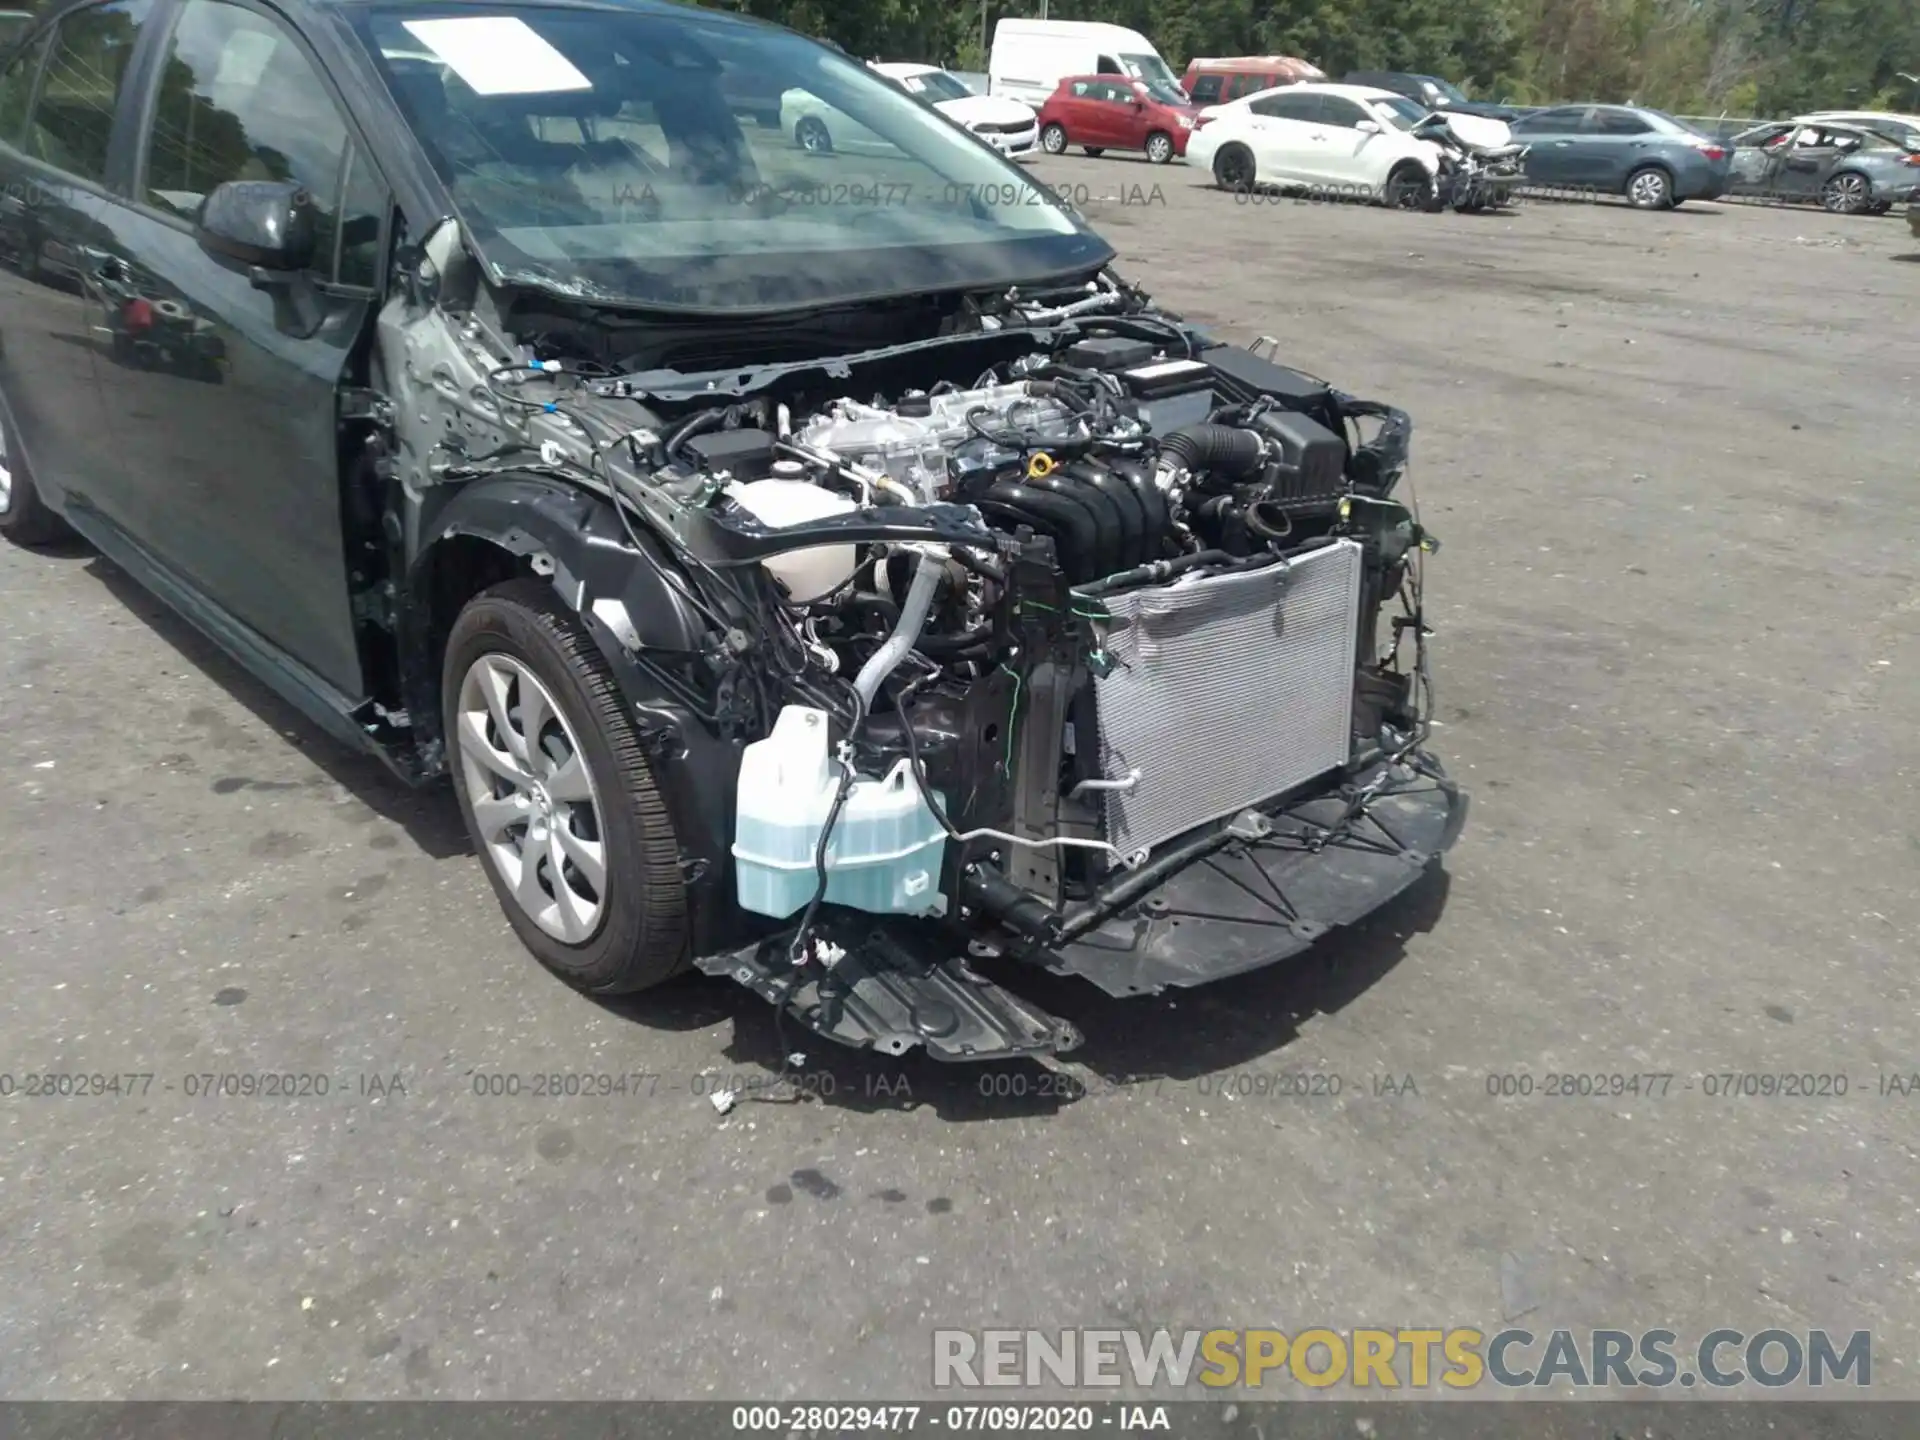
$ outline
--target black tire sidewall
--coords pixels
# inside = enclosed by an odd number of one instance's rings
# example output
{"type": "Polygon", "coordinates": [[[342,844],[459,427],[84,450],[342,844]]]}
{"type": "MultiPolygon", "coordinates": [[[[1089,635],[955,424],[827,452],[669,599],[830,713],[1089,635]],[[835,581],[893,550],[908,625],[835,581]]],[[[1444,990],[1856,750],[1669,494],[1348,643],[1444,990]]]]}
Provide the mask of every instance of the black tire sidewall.
{"type": "MultiPolygon", "coordinates": [[[[450,635],[443,671],[443,712],[450,771],[461,812],[481,865],[518,937],[540,962],[574,987],[593,993],[619,993],[643,987],[678,971],[685,930],[663,935],[650,897],[645,825],[582,674],[548,628],[570,622],[550,590],[534,582],[519,582],[484,592],[463,610],[450,635]],[[608,880],[605,910],[595,934],[581,945],[568,945],[543,930],[515,899],[479,839],[458,748],[457,713],[461,686],[472,663],[490,652],[511,656],[533,671],[563,712],[590,770],[597,797],[608,880]],[[661,955],[663,944],[674,953],[661,955]]],[[[594,642],[581,631],[578,638],[590,653],[594,642]]]]}

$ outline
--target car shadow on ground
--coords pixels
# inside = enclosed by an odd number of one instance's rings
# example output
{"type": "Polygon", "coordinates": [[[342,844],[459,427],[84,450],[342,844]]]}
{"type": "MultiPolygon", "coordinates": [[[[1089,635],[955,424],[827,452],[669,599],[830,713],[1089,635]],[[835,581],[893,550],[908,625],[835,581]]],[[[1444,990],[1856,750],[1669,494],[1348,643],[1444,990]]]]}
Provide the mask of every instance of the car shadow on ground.
{"type": "MultiPolygon", "coordinates": [[[[374,756],[349,749],[264,685],[223,650],[114,563],[78,541],[71,552],[86,559],[89,573],[189,665],[203,674],[374,814],[402,829],[422,853],[438,860],[472,852],[458,809],[450,790],[444,784],[412,789],[374,756]]],[[[235,773],[214,779],[215,789],[276,784],[235,773]]]]}
{"type": "Polygon", "coordinates": [[[1223,1074],[1253,1093],[1274,1093],[1312,1066],[1291,1062],[1286,1053],[1312,1016],[1338,1013],[1392,971],[1405,958],[1410,937],[1434,930],[1444,910],[1452,881],[1437,865],[1400,896],[1354,926],[1332,932],[1306,953],[1266,968],[1194,989],[1122,1000],[1110,998],[1087,983],[1004,962],[991,978],[1081,1030],[1085,1043],[1051,1066],[1023,1060],[959,1065],[932,1060],[918,1050],[901,1057],[848,1049],[827,1041],[732,982],[686,977],[654,991],[605,1004],[608,1011],[643,1027],[685,1032],[732,1019],[733,1032],[723,1051],[726,1074],[765,1076],[739,1094],[741,1104],[822,1104],[864,1112],[930,1107],[948,1121],[983,1121],[1049,1114],[1072,1104],[1190,1098],[1225,1092],[1223,1074]]]}

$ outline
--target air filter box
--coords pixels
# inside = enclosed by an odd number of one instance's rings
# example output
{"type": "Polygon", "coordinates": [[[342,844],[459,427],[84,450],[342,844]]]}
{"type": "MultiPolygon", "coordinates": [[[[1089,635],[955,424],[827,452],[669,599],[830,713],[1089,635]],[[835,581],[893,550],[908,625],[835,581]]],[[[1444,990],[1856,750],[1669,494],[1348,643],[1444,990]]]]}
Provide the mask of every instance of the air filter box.
{"type": "Polygon", "coordinates": [[[1282,457],[1279,473],[1272,477],[1268,501],[1285,509],[1306,509],[1335,504],[1344,491],[1345,441],[1308,415],[1269,409],[1253,419],[1250,426],[1263,435],[1282,457]]]}

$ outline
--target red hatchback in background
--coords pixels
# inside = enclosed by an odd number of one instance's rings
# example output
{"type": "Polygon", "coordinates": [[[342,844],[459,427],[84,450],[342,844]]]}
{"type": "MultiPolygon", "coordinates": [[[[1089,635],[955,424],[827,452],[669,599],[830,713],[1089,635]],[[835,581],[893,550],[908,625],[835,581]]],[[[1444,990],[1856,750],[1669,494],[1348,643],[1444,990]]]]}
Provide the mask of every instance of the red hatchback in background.
{"type": "Polygon", "coordinates": [[[1107,149],[1143,151],[1152,162],[1164,164],[1185,153],[1198,110],[1179,87],[1117,76],[1096,74],[1065,77],[1039,110],[1040,144],[1049,154],[1059,154],[1076,144],[1095,157],[1107,149]]]}

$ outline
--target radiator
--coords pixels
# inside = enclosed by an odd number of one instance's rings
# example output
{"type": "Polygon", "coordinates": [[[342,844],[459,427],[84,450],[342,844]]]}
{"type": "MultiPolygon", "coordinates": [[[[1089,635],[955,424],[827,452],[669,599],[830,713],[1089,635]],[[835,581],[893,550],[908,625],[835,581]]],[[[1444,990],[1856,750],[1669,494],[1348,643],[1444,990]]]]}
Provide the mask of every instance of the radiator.
{"type": "Polygon", "coordinates": [[[1362,551],[1356,542],[1338,539],[1285,565],[1138,590],[1103,599],[1115,620],[1106,646],[1116,666],[1095,684],[1101,771],[1111,781],[1139,773],[1131,788],[1103,791],[1105,837],[1124,854],[1154,847],[1199,825],[1229,816],[1344,764],[1349,757],[1362,551]]]}

